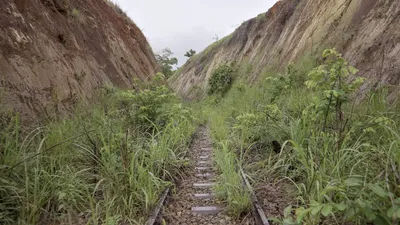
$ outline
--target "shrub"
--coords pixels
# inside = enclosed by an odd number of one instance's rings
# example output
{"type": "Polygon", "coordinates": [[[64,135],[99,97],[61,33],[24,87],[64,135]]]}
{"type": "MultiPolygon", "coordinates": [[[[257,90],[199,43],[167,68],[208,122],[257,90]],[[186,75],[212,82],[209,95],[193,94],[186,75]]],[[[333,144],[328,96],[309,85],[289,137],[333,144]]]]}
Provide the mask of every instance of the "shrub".
{"type": "Polygon", "coordinates": [[[144,89],[136,93],[135,91],[121,91],[117,93],[116,98],[118,99],[116,104],[123,106],[120,110],[116,112],[119,116],[126,119],[127,123],[135,125],[144,131],[152,131],[156,128],[159,129],[163,129],[167,124],[176,119],[176,117],[183,116],[190,118],[189,112],[183,108],[175,94],[164,84],[165,78],[162,73],[158,73],[156,76],[154,81],[144,89]]]}
{"type": "Polygon", "coordinates": [[[173,179],[179,176],[180,170],[185,163],[184,155],[195,127],[189,111],[180,105],[178,100],[166,86],[157,84],[159,80],[145,89],[137,92],[118,89],[109,85],[104,87],[94,99],[89,107],[83,105],[75,111],[71,117],[45,123],[28,133],[21,127],[18,116],[5,120],[0,133],[0,224],[123,224],[144,224],[144,218],[156,203],[160,195],[173,179]]]}
{"type": "Polygon", "coordinates": [[[215,94],[222,95],[223,95],[228,91],[232,84],[234,74],[234,70],[231,66],[227,65],[221,65],[214,71],[213,71],[209,80],[209,85],[208,94],[211,95],[215,94]]]}
{"type": "Polygon", "coordinates": [[[274,141],[278,141],[280,142],[284,140],[288,137],[285,130],[285,126],[282,122],[282,113],[278,106],[274,104],[264,106],[260,111],[252,113],[244,113],[236,117],[235,122],[233,125],[233,132],[241,138],[239,139],[245,142],[240,144],[250,145],[256,143],[258,147],[267,148],[274,141]]]}
{"type": "MultiPolygon", "coordinates": [[[[209,98],[209,119],[214,139],[219,142],[223,140],[240,154],[239,161],[249,174],[256,174],[253,180],[261,185],[274,180],[290,179],[293,183],[292,187],[287,189],[284,193],[291,193],[291,189],[295,189],[293,201],[286,204],[294,206],[286,209],[283,217],[276,221],[280,224],[400,224],[400,208],[399,173],[400,163],[399,102],[391,103],[387,101],[388,93],[384,90],[366,92],[364,99],[355,99],[359,92],[364,79],[357,76],[357,69],[349,65],[345,59],[333,48],[324,51],[319,65],[314,65],[318,60],[308,60],[289,65],[285,74],[281,75],[274,71],[266,71],[269,78],[262,80],[255,85],[244,86],[239,84],[216,102],[211,102],[213,97],[209,98]],[[267,150],[275,147],[273,142],[268,146],[272,140],[276,140],[280,148],[279,155],[267,150]]],[[[226,193],[228,188],[217,189],[229,201],[229,197],[226,193]]],[[[217,152],[229,160],[230,154],[217,152]]],[[[219,183],[227,182],[227,177],[221,177],[219,183]]]]}

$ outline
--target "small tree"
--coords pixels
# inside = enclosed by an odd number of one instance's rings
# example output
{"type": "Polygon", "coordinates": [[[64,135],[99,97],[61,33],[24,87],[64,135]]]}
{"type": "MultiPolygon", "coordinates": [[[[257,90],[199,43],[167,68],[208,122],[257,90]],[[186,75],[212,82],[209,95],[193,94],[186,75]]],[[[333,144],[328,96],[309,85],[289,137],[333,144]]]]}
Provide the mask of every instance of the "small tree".
{"type": "Polygon", "coordinates": [[[189,58],[196,54],[196,51],[192,49],[191,49],[187,52],[185,53],[187,54],[183,55],[189,58]]]}
{"type": "Polygon", "coordinates": [[[161,54],[157,54],[155,55],[157,62],[161,68],[163,73],[167,79],[171,76],[174,74],[173,66],[178,64],[178,62],[177,58],[173,57],[170,57],[174,54],[173,53],[169,48],[164,48],[166,49],[163,49],[161,54]]]}
{"type": "Polygon", "coordinates": [[[347,122],[345,118],[343,107],[346,103],[350,102],[352,96],[359,88],[363,83],[365,79],[361,77],[355,77],[355,79],[351,81],[347,78],[351,75],[353,76],[359,71],[351,65],[334,49],[326,49],[323,53],[322,57],[325,59],[325,63],[313,69],[308,75],[308,79],[305,84],[306,84],[308,88],[316,90],[320,94],[315,97],[315,101],[318,102],[317,106],[318,112],[323,114],[323,131],[327,130],[329,117],[335,117],[333,122],[336,127],[336,134],[338,135],[337,148],[339,151],[343,141],[347,122]]]}

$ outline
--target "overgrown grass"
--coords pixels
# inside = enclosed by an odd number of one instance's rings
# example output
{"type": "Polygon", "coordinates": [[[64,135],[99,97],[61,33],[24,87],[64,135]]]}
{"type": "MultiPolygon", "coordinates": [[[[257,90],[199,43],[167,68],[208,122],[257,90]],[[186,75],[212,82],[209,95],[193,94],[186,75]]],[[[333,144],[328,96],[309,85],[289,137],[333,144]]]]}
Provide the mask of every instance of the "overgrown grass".
{"type": "Polygon", "coordinates": [[[218,111],[203,105],[202,107],[198,105],[197,111],[203,111],[205,117],[208,118],[211,130],[211,134],[214,144],[214,157],[218,173],[217,183],[215,190],[218,198],[227,203],[228,211],[233,217],[239,217],[249,212],[251,208],[251,200],[249,192],[244,187],[242,178],[239,171],[241,167],[241,158],[237,157],[235,149],[231,144],[231,140],[229,138],[229,128],[226,123],[228,121],[224,120],[229,116],[223,113],[225,112],[229,112],[222,109],[218,111]]]}
{"type": "MultiPolygon", "coordinates": [[[[49,122],[31,130],[22,129],[18,115],[1,118],[0,131],[0,220],[1,224],[116,224],[120,223],[143,224],[146,215],[156,202],[160,194],[180,173],[181,168],[187,164],[184,157],[189,139],[195,128],[195,116],[203,122],[209,121],[215,148],[214,154],[219,174],[216,190],[219,197],[227,203],[229,211],[233,216],[239,216],[250,209],[250,195],[243,188],[238,170],[242,167],[253,177],[254,184],[284,179],[290,181],[297,192],[293,204],[287,207],[283,217],[273,219],[279,224],[398,224],[400,216],[400,133],[399,101],[387,101],[388,91],[384,87],[361,94],[358,86],[363,82],[354,74],[358,71],[351,66],[334,50],[324,51],[323,60],[306,58],[288,66],[284,74],[266,67],[256,85],[248,85],[244,76],[239,76],[224,97],[215,95],[192,105],[192,111],[184,107],[159,77],[152,84],[137,92],[119,90],[112,87],[105,87],[91,106],[80,108],[69,118],[49,122]]],[[[253,68],[245,64],[240,73],[246,73],[253,68]]]]}
{"type": "Polygon", "coordinates": [[[5,124],[0,134],[0,224],[117,224],[122,223],[143,224],[147,214],[157,202],[160,194],[179,174],[181,169],[187,164],[185,156],[189,140],[195,128],[195,121],[189,110],[181,106],[180,102],[166,87],[159,83],[139,92],[125,91],[110,87],[102,89],[93,104],[88,107],[81,107],[69,118],[49,122],[40,127],[31,130],[21,129],[18,114],[5,124]]]}
{"type": "Polygon", "coordinates": [[[232,38],[233,34],[229,34],[231,35],[228,35],[216,41],[209,46],[202,52],[198,55],[201,55],[201,57],[205,57],[211,53],[209,52],[211,52],[216,49],[220,47],[223,43],[227,42],[232,38]]]}
{"type": "Polygon", "coordinates": [[[216,189],[216,193],[218,197],[226,201],[228,205],[228,209],[231,214],[235,216],[239,216],[249,211],[251,207],[251,200],[249,192],[242,185],[243,181],[241,177],[237,167],[241,166],[240,165],[234,152],[230,147],[228,141],[222,141],[216,149],[214,156],[218,171],[220,173],[217,184],[216,189]]]}
{"type": "MultiPolygon", "coordinates": [[[[276,219],[277,223],[286,224],[398,224],[400,215],[399,180],[400,148],[399,127],[400,121],[398,101],[387,102],[388,93],[384,87],[380,89],[361,94],[357,86],[361,79],[346,76],[357,71],[343,60],[335,57],[327,51],[325,61],[309,57],[289,65],[284,74],[270,69],[265,69],[258,82],[250,87],[244,80],[237,79],[224,98],[211,97],[200,103],[209,116],[213,135],[218,145],[226,144],[216,155],[222,154],[230,156],[226,149],[236,149],[236,156],[245,168],[249,168],[254,180],[262,183],[273,180],[290,180],[298,191],[293,205],[288,207],[283,218],[276,219]]],[[[222,166],[229,169],[229,164],[222,166]]]]}

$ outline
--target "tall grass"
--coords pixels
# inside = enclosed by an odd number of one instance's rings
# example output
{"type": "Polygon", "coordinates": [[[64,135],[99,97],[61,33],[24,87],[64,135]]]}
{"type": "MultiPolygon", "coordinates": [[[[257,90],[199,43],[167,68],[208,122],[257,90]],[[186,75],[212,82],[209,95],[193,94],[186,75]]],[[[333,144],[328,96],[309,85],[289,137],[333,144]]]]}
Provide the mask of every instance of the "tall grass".
{"type": "Polygon", "coordinates": [[[153,85],[138,93],[107,87],[102,90],[92,105],[88,107],[81,107],[69,118],[47,122],[32,131],[21,127],[18,115],[5,124],[5,129],[1,131],[0,154],[0,224],[116,224],[120,223],[143,224],[148,213],[156,203],[162,191],[176,179],[185,163],[184,157],[191,136],[196,126],[189,110],[181,106],[176,98],[162,85],[153,85]],[[163,109],[160,111],[154,111],[150,109],[163,109]]]}
{"type": "MultiPolygon", "coordinates": [[[[289,65],[284,74],[266,68],[258,81],[253,86],[237,79],[223,99],[212,97],[198,104],[206,105],[204,112],[208,113],[214,138],[220,143],[226,143],[217,150],[216,157],[224,155],[229,159],[231,153],[224,149],[238,149],[236,156],[247,171],[252,175],[255,182],[268,182],[285,179],[290,181],[297,190],[297,197],[294,205],[288,207],[283,218],[277,221],[283,224],[395,224],[399,222],[400,202],[398,185],[400,181],[399,170],[400,163],[399,152],[399,130],[400,118],[397,112],[399,108],[398,100],[388,102],[388,92],[383,88],[362,94],[356,91],[344,101],[342,112],[346,121],[337,121],[336,108],[331,108],[327,115],[313,113],[319,110],[318,105],[323,106],[324,91],[306,88],[305,81],[311,79],[308,75],[317,65],[325,63],[316,58],[308,57],[289,65]],[[338,122],[345,124],[343,131],[337,131],[338,122]]],[[[221,166],[229,169],[229,164],[221,166]]],[[[225,186],[222,190],[229,189],[225,186]]]]}
{"type": "Polygon", "coordinates": [[[249,191],[244,188],[242,178],[239,171],[242,162],[241,158],[237,157],[235,148],[233,146],[229,137],[229,122],[225,119],[230,116],[224,112],[229,112],[229,110],[220,109],[218,111],[208,105],[203,105],[202,109],[209,121],[212,139],[214,143],[214,157],[216,164],[216,169],[218,172],[217,184],[215,190],[218,198],[225,202],[226,202],[228,211],[232,216],[237,217],[249,212],[251,208],[251,200],[249,191]]]}
{"type": "Polygon", "coordinates": [[[244,213],[249,212],[251,205],[251,200],[250,196],[249,191],[244,188],[242,178],[238,172],[238,168],[240,165],[237,160],[234,152],[230,150],[229,145],[227,141],[221,141],[219,147],[215,151],[214,156],[217,167],[220,174],[218,178],[216,189],[216,193],[219,198],[226,200],[228,206],[228,210],[231,214],[235,216],[239,216],[244,213]]]}

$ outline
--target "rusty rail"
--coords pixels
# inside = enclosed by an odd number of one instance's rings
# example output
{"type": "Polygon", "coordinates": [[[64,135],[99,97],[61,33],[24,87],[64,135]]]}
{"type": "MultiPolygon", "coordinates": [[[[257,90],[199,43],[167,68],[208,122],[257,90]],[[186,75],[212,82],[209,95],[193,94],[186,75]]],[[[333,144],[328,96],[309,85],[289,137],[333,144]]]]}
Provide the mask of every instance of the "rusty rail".
{"type": "Polygon", "coordinates": [[[260,205],[253,189],[250,184],[250,183],[246,177],[241,167],[240,169],[240,174],[246,187],[249,191],[250,192],[253,204],[253,211],[255,215],[255,220],[257,225],[270,225],[266,216],[260,205]]]}
{"type": "Polygon", "coordinates": [[[162,206],[163,206],[167,196],[168,195],[170,191],[170,187],[168,187],[163,193],[157,204],[156,208],[154,210],[145,224],[146,225],[154,225],[161,210],[162,206]]]}

